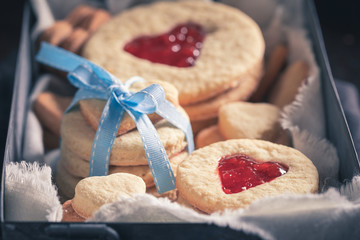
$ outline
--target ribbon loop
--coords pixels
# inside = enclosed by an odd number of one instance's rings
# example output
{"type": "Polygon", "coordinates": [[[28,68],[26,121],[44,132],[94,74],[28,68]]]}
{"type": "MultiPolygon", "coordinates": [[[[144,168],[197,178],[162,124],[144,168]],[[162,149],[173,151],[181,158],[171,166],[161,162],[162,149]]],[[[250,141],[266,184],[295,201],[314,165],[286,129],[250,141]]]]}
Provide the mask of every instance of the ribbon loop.
{"type": "Polygon", "coordinates": [[[102,80],[98,77],[98,75],[94,73],[90,65],[85,63],[81,65],[80,65],[72,71],[67,76],[71,84],[80,89],[92,90],[103,91],[106,87],[102,80]]]}
{"type": "Polygon", "coordinates": [[[194,146],[190,122],[169,102],[165,99],[165,95],[164,91],[160,85],[154,84],[136,93],[129,92],[129,88],[134,82],[145,81],[139,77],[134,77],[123,83],[104,69],[85,59],[67,51],[43,42],[36,58],[39,62],[56,68],[60,70],[69,72],[68,77],[70,83],[79,88],[75,95],[73,100],[68,109],[71,109],[79,100],[90,98],[94,98],[107,100],[101,116],[99,125],[96,132],[91,152],[89,176],[100,176],[107,175],[111,150],[118,129],[125,111],[132,117],[135,122],[143,143],[148,162],[152,173],[157,190],[161,193],[171,190],[175,188],[175,179],[165,150],[160,141],[155,128],[146,114],[154,113],[155,112],[183,131],[184,131],[187,139],[189,153],[193,152],[194,146]]]}

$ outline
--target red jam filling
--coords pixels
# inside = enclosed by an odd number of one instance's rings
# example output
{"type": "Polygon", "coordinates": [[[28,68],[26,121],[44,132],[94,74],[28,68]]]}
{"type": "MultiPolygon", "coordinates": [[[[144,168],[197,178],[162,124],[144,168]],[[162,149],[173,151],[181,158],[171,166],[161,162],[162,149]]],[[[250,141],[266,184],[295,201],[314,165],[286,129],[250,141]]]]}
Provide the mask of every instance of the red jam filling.
{"type": "Polygon", "coordinates": [[[197,58],[200,54],[200,52],[205,36],[205,32],[201,25],[193,23],[188,23],[184,24],[178,25],[169,32],[158,36],[142,36],[134,39],[124,46],[124,50],[139,58],[146,59],[154,63],[160,63],[178,67],[189,67],[194,65],[197,58]]]}
{"type": "Polygon", "coordinates": [[[264,183],[269,182],[278,177],[284,174],[288,171],[288,167],[282,164],[275,162],[264,162],[262,163],[258,162],[252,158],[243,154],[232,155],[223,157],[219,160],[218,169],[222,185],[223,191],[227,194],[231,194],[241,192],[248,189],[264,183]]]}

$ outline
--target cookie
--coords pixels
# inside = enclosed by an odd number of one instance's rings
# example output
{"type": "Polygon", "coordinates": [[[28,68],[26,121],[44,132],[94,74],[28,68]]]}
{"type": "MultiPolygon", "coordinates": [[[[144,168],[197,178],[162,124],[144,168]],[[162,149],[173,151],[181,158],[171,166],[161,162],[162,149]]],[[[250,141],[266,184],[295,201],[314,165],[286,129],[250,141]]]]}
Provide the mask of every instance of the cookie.
{"type": "MultiPolygon", "coordinates": [[[[80,5],[69,13],[65,19],[56,21],[54,24],[42,32],[38,40],[38,46],[43,41],[49,42],[52,45],[61,47],[67,50],[75,53],[80,54],[83,46],[91,34],[111,18],[111,16],[106,10],[94,8],[86,5],[80,5]]],[[[67,76],[64,72],[56,71],[52,68],[46,67],[51,71],[63,77],[67,76]]]]}
{"type": "Polygon", "coordinates": [[[63,161],[58,161],[57,166],[55,180],[57,186],[60,197],[63,200],[67,200],[72,199],[75,193],[75,188],[76,184],[83,178],[73,176],[68,172],[64,166],[63,161]]]}
{"type": "Polygon", "coordinates": [[[221,107],[219,111],[218,123],[202,130],[198,133],[195,139],[196,147],[199,148],[209,145],[213,143],[225,140],[246,138],[267,140],[276,143],[290,146],[291,144],[289,133],[281,127],[279,120],[280,116],[280,110],[275,106],[271,104],[265,103],[233,102],[221,107]]]}
{"type": "Polygon", "coordinates": [[[309,75],[309,65],[302,60],[297,60],[288,66],[277,81],[269,93],[268,100],[271,103],[281,108],[289,104],[294,100],[299,88],[309,75]]]}
{"type": "MultiPolygon", "coordinates": [[[[62,144],[72,151],[77,153],[81,158],[89,161],[93,142],[95,136],[95,132],[86,122],[79,111],[75,110],[64,115],[61,127],[62,144]]],[[[120,136],[115,139],[111,152],[109,165],[123,166],[146,165],[148,164],[144,149],[144,147],[139,134],[137,130],[134,130],[120,136]]],[[[175,127],[165,120],[162,120],[154,125],[157,130],[160,140],[168,156],[171,156],[180,152],[186,147],[187,143],[185,137],[185,133],[181,130],[175,127]]]]}
{"type": "Polygon", "coordinates": [[[71,35],[73,28],[71,24],[66,21],[62,20],[63,21],[57,21],[51,26],[42,32],[42,33],[39,38],[39,42],[40,42],[44,41],[49,43],[52,45],[57,46],[71,35]]]}
{"type": "Polygon", "coordinates": [[[180,195],[178,193],[178,196],[176,200],[176,204],[177,203],[182,206],[188,208],[189,208],[199,213],[203,214],[205,213],[201,211],[190,204],[180,195]]]}
{"type": "Polygon", "coordinates": [[[62,208],[63,212],[63,216],[61,222],[84,222],[86,219],[77,214],[74,210],[71,203],[71,200],[67,200],[63,205],[62,208]]]}
{"type": "Polygon", "coordinates": [[[178,192],[177,189],[174,189],[161,194],[159,194],[156,188],[157,187],[149,187],[151,188],[147,188],[146,193],[154,196],[158,198],[168,198],[171,202],[177,201],[178,196],[178,192]]]}
{"type": "Polygon", "coordinates": [[[239,85],[224,92],[208,100],[197,103],[184,106],[184,108],[188,115],[191,121],[199,121],[203,120],[216,118],[218,114],[220,107],[228,103],[236,101],[243,101],[248,100],[254,90],[256,89],[259,77],[247,76],[245,81],[241,81],[239,85]]]}
{"type": "Polygon", "coordinates": [[[217,125],[213,125],[213,126],[206,128],[199,132],[195,139],[196,148],[201,148],[205,146],[209,145],[216,142],[222,141],[226,140],[225,139],[221,134],[217,125]]]}
{"type": "Polygon", "coordinates": [[[84,18],[78,26],[84,29],[90,33],[90,34],[94,32],[101,26],[105,23],[110,20],[111,16],[108,12],[102,9],[98,9],[96,10],[84,18]]]}
{"type": "Polygon", "coordinates": [[[240,138],[261,139],[270,141],[274,141],[284,131],[279,123],[280,113],[280,109],[271,104],[265,103],[234,102],[221,107],[219,111],[219,118],[218,123],[219,131],[224,138],[225,139],[236,139],[240,138]]]}
{"type": "Polygon", "coordinates": [[[201,131],[203,129],[211,126],[217,124],[218,119],[217,117],[215,118],[208,119],[196,121],[191,121],[192,131],[193,129],[193,134],[195,135],[201,131]]]}
{"type": "Polygon", "coordinates": [[[149,5],[136,7],[123,12],[106,23],[90,37],[83,50],[83,56],[106,69],[123,81],[135,75],[141,76],[147,79],[157,79],[172,83],[179,91],[179,101],[182,106],[206,100],[238,85],[262,63],[263,59],[265,44],[260,28],[252,19],[239,10],[222,4],[206,1],[177,1],[175,2],[159,2],[149,5]],[[169,52],[154,53],[154,42],[161,38],[160,34],[169,40],[166,48],[169,52]],[[144,47],[144,51],[136,47],[137,42],[142,42],[137,46],[144,47]],[[139,58],[137,53],[143,54],[139,58]],[[173,40],[177,44],[172,44],[173,40]]]}
{"type": "MultiPolygon", "coordinates": [[[[89,125],[95,130],[97,129],[103,110],[105,106],[106,102],[105,100],[93,99],[85,99],[80,101],[80,110],[83,116],[89,125]]],[[[153,84],[160,84],[164,90],[166,99],[175,105],[178,105],[178,92],[174,86],[170,84],[165,82],[155,81],[147,81],[145,82],[140,82],[134,83],[130,89],[132,91],[137,92],[153,84]]],[[[132,118],[125,112],[121,123],[118,130],[117,135],[118,136],[127,132],[137,127],[132,118]]],[[[163,118],[155,113],[151,114],[148,114],[148,116],[153,123],[157,122],[163,118]]]]}
{"type": "Polygon", "coordinates": [[[93,14],[96,10],[96,9],[88,5],[82,4],[78,6],[68,14],[65,20],[66,21],[70,24],[75,27],[79,27],[84,20],[85,19],[93,14]]]}
{"type": "Polygon", "coordinates": [[[43,142],[45,149],[49,150],[59,148],[60,144],[60,139],[59,135],[55,134],[46,128],[43,128],[43,133],[42,138],[43,136],[43,142]]]}
{"type": "Polygon", "coordinates": [[[35,113],[41,124],[53,133],[58,136],[60,136],[60,129],[61,121],[63,114],[66,109],[70,104],[72,100],[72,97],[66,97],[58,95],[54,93],[48,92],[43,92],[38,95],[34,102],[33,107],[35,113]]]}
{"type": "Polygon", "coordinates": [[[72,206],[77,214],[84,218],[88,218],[92,216],[102,205],[115,202],[119,197],[131,197],[136,194],[145,193],[146,189],[144,181],[141,178],[131,174],[125,173],[117,173],[106,176],[94,177],[89,177],[82,180],[76,185],[74,198],[72,200],[72,206]]]}
{"type": "MultiPolygon", "coordinates": [[[[80,158],[76,153],[64,146],[62,146],[61,151],[61,155],[60,160],[65,168],[72,176],[84,178],[89,176],[89,161],[80,158]]],[[[142,165],[138,166],[109,166],[109,174],[118,173],[123,172],[132,174],[141,177],[145,183],[147,187],[151,187],[155,185],[150,169],[148,165],[142,165]]],[[[187,152],[184,151],[170,158],[170,164],[172,168],[173,172],[176,172],[177,166],[182,160],[188,156],[187,152]]]]}
{"type": "Polygon", "coordinates": [[[235,209],[247,207],[253,201],[261,198],[280,195],[285,193],[296,194],[316,193],[318,189],[318,174],[317,170],[310,159],[297,150],[289,147],[272,143],[267,141],[250,139],[236,139],[215,143],[195,151],[179,165],[177,172],[176,183],[180,195],[189,203],[195,207],[207,213],[211,213],[228,209],[235,209]]]}
{"type": "Polygon", "coordinates": [[[60,47],[71,52],[78,54],[80,54],[83,46],[89,37],[89,32],[81,28],[77,28],[72,31],[72,32],[66,39],[59,44],[59,48],[60,47]]]}
{"type": "Polygon", "coordinates": [[[285,65],[289,50],[288,47],[282,44],[278,44],[270,54],[269,58],[266,62],[266,66],[265,69],[264,74],[260,82],[258,87],[251,97],[251,101],[258,102],[263,101],[265,98],[268,92],[271,88],[275,82],[277,77],[281,71],[284,66],[285,65]]]}

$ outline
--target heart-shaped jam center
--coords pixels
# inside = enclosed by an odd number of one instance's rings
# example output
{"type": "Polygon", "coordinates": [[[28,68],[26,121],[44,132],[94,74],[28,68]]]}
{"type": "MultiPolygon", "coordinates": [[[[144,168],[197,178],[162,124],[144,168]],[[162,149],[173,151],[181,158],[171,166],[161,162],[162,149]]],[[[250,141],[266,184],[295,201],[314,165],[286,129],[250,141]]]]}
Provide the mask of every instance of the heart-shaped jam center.
{"type": "Polygon", "coordinates": [[[194,65],[197,58],[200,54],[201,47],[205,37],[205,31],[199,24],[193,23],[185,23],[177,26],[167,33],[155,36],[142,36],[134,39],[124,46],[124,50],[139,58],[146,59],[152,62],[165,64],[178,67],[189,67],[194,65]]]}
{"type": "Polygon", "coordinates": [[[232,155],[223,157],[219,160],[218,169],[222,185],[223,191],[227,194],[231,194],[240,192],[264,183],[269,182],[274,179],[284,174],[288,171],[288,167],[282,164],[275,162],[259,162],[248,156],[243,154],[232,155]]]}

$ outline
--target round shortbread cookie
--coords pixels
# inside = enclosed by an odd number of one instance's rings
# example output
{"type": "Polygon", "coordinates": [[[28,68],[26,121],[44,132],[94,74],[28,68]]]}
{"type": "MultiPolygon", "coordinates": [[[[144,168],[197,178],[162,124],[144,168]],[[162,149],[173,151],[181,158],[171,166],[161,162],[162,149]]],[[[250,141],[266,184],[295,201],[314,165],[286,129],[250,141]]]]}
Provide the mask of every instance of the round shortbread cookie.
{"type": "Polygon", "coordinates": [[[205,146],[209,145],[213,143],[226,140],[220,133],[217,125],[214,125],[210,127],[204,129],[199,132],[195,139],[196,148],[201,148],[205,146]]]}
{"type": "Polygon", "coordinates": [[[157,79],[172,83],[179,91],[179,101],[181,105],[193,103],[208,99],[222,92],[239,84],[242,79],[255,69],[263,60],[265,45],[263,36],[259,27],[251,18],[239,10],[223,4],[206,1],[178,1],[176,2],[160,2],[149,5],[145,5],[127,10],[114,17],[93,34],[86,44],[83,50],[83,56],[106,69],[123,81],[135,75],[148,79],[157,79]],[[206,33],[199,56],[193,66],[181,68],[153,62],[139,58],[123,50],[126,44],[138,37],[145,36],[153,36],[166,33],[176,26],[187,23],[193,23],[201,25],[206,33]]]}
{"type": "MultiPolygon", "coordinates": [[[[184,106],[184,109],[188,114],[191,121],[199,121],[203,120],[217,118],[220,107],[226,104],[236,101],[244,101],[248,99],[256,88],[258,83],[259,76],[253,77],[255,76],[247,76],[240,81],[239,85],[224,92],[214,97],[201,102],[196,103],[184,106]]],[[[261,66],[258,67],[261,69],[261,66]]]]}
{"type": "MultiPolygon", "coordinates": [[[[75,152],[83,159],[89,161],[93,142],[95,136],[95,132],[86,122],[79,111],[74,110],[64,115],[61,127],[62,144],[74,152],[75,152]]],[[[109,163],[110,165],[123,166],[146,165],[148,164],[143,145],[138,131],[134,130],[120,136],[115,139],[111,152],[109,163]]],[[[185,133],[168,122],[163,119],[154,125],[156,129],[161,142],[165,149],[168,156],[171,156],[183,150],[187,144],[185,137],[185,133]]]]}
{"type": "MultiPolygon", "coordinates": [[[[234,209],[243,208],[249,205],[254,200],[270,196],[274,196],[286,193],[302,194],[318,192],[318,174],[317,170],[310,159],[297,150],[289,147],[261,140],[249,139],[236,139],[215,143],[195,151],[179,165],[177,173],[176,184],[180,195],[189,203],[204,212],[211,213],[228,209],[234,209]],[[218,166],[222,158],[241,154],[256,160],[258,163],[271,162],[280,164],[288,167],[286,173],[272,180],[240,192],[230,194],[226,194],[223,190],[223,183],[220,176],[218,166]]],[[[227,176],[232,178],[232,175],[227,176]]]]}
{"type": "Polygon", "coordinates": [[[191,124],[193,132],[194,135],[198,134],[201,130],[211,126],[217,124],[218,119],[217,117],[215,118],[208,119],[197,121],[191,121],[191,124]]]}
{"type": "Polygon", "coordinates": [[[59,160],[57,164],[56,174],[55,179],[56,184],[58,188],[59,194],[62,199],[67,200],[73,198],[75,192],[74,190],[76,185],[82,178],[71,175],[66,169],[63,162],[59,160]]]}
{"type": "MultiPolygon", "coordinates": [[[[61,151],[61,156],[60,160],[67,171],[72,175],[78,177],[84,178],[89,176],[89,167],[90,163],[80,157],[74,152],[66,147],[67,146],[62,146],[61,151]]],[[[132,174],[141,177],[145,183],[147,187],[151,187],[155,185],[150,169],[148,165],[140,165],[138,166],[109,166],[109,174],[118,173],[123,172],[132,174]]],[[[176,173],[177,167],[182,160],[188,156],[187,152],[184,151],[174,156],[169,158],[171,167],[174,173],[176,173]]]]}
{"type": "Polygon", "coordinates": [[[224,138],[225,139],[237,139],[241,138],[258,139],[273,141],[284,131],[279,123],[280,113],[280,109],[274,105],[266,103],[233,102],[221,107],[219,111],[218,123],[219,131],[224,138]]]}
{"type": "Polygon", "coordinates": [[[146,192],[146,187],[144,182],[141,178],[131,174],[125,173],[118,173],[105,176],[99,176],[84,178],[76,185],[74,198],[72,200],[72,206],[76,213],[85,218],[91,217],[102,205],[115,202],[119,197],[131,197],[135,194],[140,194],[146,192]]]}
{"type": "MultiPolygon", "coordinates": [[[[94,99],[84,99],[79,102],[80,108],[81,113],[90,126],[96,131],[104,108],[106,104],[106,100],[94,99]]],[[[171,84],[166,82],[156,81],[148,81],[144,82],[136,82],[131,86],[130,91],[137,92],[153,84],[160,84],[164,90],[166,99],[175,105],[178,105],[178,92],[176,88],[171,84]]],[[[137,127],[132,118],[125,112],[121,123],[118,130],[117,135],[118,136],[127,132],[137,127]]],[[[163,118],[155,113],[151,114],[148,114],[148,116],[153,123],[157,122],[163,118]]]]}

